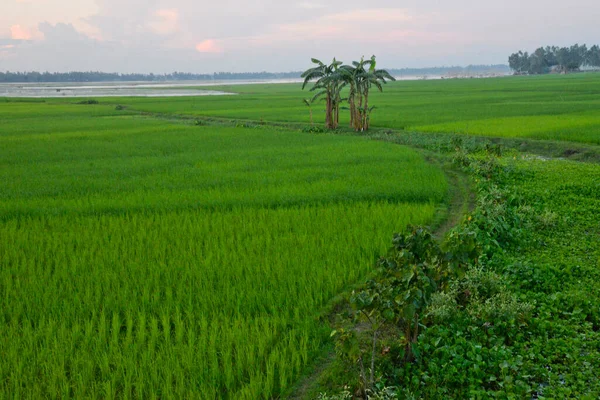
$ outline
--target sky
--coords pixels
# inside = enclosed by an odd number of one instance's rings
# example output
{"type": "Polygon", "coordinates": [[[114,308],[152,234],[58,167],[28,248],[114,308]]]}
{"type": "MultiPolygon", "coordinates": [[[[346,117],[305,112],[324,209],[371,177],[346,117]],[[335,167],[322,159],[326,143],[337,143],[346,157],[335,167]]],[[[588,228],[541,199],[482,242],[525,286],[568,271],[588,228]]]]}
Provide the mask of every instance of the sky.
{"type": "Polygon", "coordinates": [[[330,60],[334,57],[346,62],[376,55],[379,67],[394,68],[507,63],[508,54],[521,49],[531,51],[542,45],[597,44],[600,40],[600,0],[555,1],[551,0],[460,0],[446,1],[424,0],[305,0],[301,1],[271,0],[0,0],[0,71],[85,71],[163,73],[176,71],[198,73],[263,71],[278,72],[302,70],[311,67],[310,57],[330,60]]]}

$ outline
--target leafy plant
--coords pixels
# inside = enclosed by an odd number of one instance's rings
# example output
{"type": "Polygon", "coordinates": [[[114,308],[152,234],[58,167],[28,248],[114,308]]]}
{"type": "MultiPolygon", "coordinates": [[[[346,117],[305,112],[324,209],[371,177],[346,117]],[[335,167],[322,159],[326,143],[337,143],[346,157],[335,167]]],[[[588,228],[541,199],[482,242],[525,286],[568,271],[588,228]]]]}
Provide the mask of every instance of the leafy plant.
{"type": "Polygon", "coordinates": [[[333,331],[337,337],[336,352],[351,364],[358,366],[362,392],[364,396],[374,387],[377,349],[377,342],[380,331],[388,325],[401,332],[400,342],[404,348],[404,362],[411,362],[415,357],[419,359],[418,341],[422,318],[435,292],[446,290],[453,277],[464,274],[464,270],[468,261],[465,255],[472,251],[471,245],[448,247],[461,252],[456,254],[445,253],[428,230],[421,227],[413,227],[409,233],[395,235],[392,248],[388,257],[381,258],[378,263],[378,273],[376,277],[368,281],[363,289],[353,292],[350,300],[355,320],[367,324],[371,339],[368,348],[363,344],[353,330],[333,331]],[[365,360],[367,356],[370,364],[368,376],[366,371],[365,360]]]}
{"type": "Polygon", "coordinates": [[[317,59],[310,59],[316,66],[305,71],[301,76],[304,80],[302,87],[303,90],[311,80],[316,80],[313,86],[310,90],[316,93],[309,102],[312,103],[324,96],[326,104],[325,115],[325,124],[328,129],[337,129],[339,122],[339,110],[341,102],[341,91],[345,84],[341,77],[339,67],[343,64],[334,58],[331,64],[327,65],[317,59]]]}
{"type": "Polygon", "coordinates": [[[303,132],[308,133],[314,133],[316,134],[321,133],[325,133],[326,131],[325,129],[320,126],[310,126],[302,129],[303,132]]]}
{"type": "Polygon", "coordinates": [[[360,61],[353,62],[351,66],[345,65],[341,67],[343,78],[350,87],[350,91],[348,99],[350,114],[350,126],[356,131],[362,132],[368,130],[370,125],[370,115],[375,107],[369,105],[369,95],[371,87],[375,86],[380,92],[384,91],[382,85],[390,81],[395,81],[395,78],[389,74],[386,70],[377,70],[375,56],[373,56],[366,61],[363,56],[360,61]]]}
{"type": "Polygon", "coordinates": [[[350,115],[350,126],[356,131],[365,131],[369,129],[370,123],[370,116],[375,107],[369,104],[370,87],[375,86],[379,91],[383,91],[382,84],[396,80],[385,70],[376,69],[375,55],[365,61],[363,56],[359,62],[354,62],[350,65],[344,65],[334,58],[331,64],[327,65],[316,59],[311,60],[317,66],[305,71],[302,75],[304,82],[302,88],[304,89],[309,81],[317,79],[311,90],[317,92],[311,100],[303,100],[308,105],[325,95],[326,107],[326,126],[330,129],[336,129],[339,124],[339,113],[342,102],[347,101],[349,105],[350,115]],[[348,98],[342,98],[342,91],[346,86],[350,87],[348,98]]]}

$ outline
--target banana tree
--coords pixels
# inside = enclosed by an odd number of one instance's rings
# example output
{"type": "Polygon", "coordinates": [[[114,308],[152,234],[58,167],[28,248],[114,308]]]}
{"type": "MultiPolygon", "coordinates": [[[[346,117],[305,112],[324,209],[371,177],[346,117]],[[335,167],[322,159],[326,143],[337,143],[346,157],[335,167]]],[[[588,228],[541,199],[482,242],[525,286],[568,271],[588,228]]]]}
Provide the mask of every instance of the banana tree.
{"type": "Polygon", "coordinates": [[[366,61],[363,57],[359,62],[353,62],[352,66],[343,66],[342,69],[346,72],[345,76],[350,86],[350,92],[348,101],[350,110],[350,121],[351,127],[358,131],[364,131],[369,129],[370,119],[370,115],[375,107],[369,106],[369,95],[371,87],[374,86],[381,92],[383,88],[382,84],[386,84],[389,81],[395,81],[395,78],[389,74],[386,70],[380,70],[376,69],[376,60],[374,55],[366,61]]]}
{"type": "Polygon", "coordinates": [[[325,96],[326,108],[326,127],[333,130],[339,126],[339,114],[341,103],[347,99],[350,112],[350,127],[357,131],[365,131],[369,129],[370,121],[370,115],[374,108],[369,103],[370,90],[374,85],[379,91],[383,91],[383,84],[396,80],[385,70],[376,70],[376,59],[374,55],[369,59],[362,58],[359,62],[355,61],[350,65],[344,65],[334,58],[331,64],[327,65],[313,57],[312,62],[317,65],[301,74],[304,79],[302,88],[304,89],[310,81],[316,81],[310,90],[316,92],[311,101],[311,103],[325,96]],[[342,98],[342,90],[349,85],[348,99],[342,98]]]}
{"type": "Polygon", "coordinates": [[[313,86],[310,90],[316,92],[310,102],[314,102],[324,96],[326,104],[326,125],[328,129],[336,129],[339,123],[339,108],[342,101],[341,91],[345,84],[339,67],[343,64],[334,58],[331,64],[327,65],[317,59],[310,59],[316,66],[305,71],[301,76],[304,80],[302,88],[303,90],[310,81],[316,80],[313,86]]]}
{"type": "Polygon", "coordinates": [[[350,88],[348,98],[348,102],[350,113],[350,127],[358,131],[361,127],[362,118],[360,112],[362,108],[363,97],[362,82],[362,77],[365,71],[365,65],[371,61],[369,60],[365,61],[362,57],[360,62],[355,61],[350,65],[345,65],[341,67],[345,79],[350,88]]]}

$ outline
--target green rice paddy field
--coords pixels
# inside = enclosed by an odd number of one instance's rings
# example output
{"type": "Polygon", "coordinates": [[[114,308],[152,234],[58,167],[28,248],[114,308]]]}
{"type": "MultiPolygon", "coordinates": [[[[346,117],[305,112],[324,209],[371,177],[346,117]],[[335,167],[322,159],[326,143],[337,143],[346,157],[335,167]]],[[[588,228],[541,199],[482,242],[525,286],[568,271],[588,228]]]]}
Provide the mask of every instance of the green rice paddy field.
{"type": "MultiPolygon", "coordinates": [[[[438,220],[447,204],[450,188],[443,170],[415,149],[357,136],[311,135],[286,127],[226,124],[194,125],[178,116],[218,117],[225,119],[308,123],[308,111],[298,84],[223,87],[239,95],[214,97],[100,99],[98,104],[83,105],[72,99],[0,101],[0,398],[215,398],[252,399],[285,397],[328,344],[330,329],[319,320],[336,297],[366,277],[378,256],[386,252],[393,234],[412,224],[429,224],[438,220]]],[[[568,141],[600,145],[600,73],[563,76],[407,82],[392,83],[374,98],[373,126],[398,130],[568,141]]],[[[318,105],[314,106],[315,119],[322,119],[318,105]]]]}
{"type": "MultiPolygon", "coordinates": [[[[455,133],[483,136],[571,141],[600,145],[600,73],[540,76],[393,82],[384,87],[384,93],[372,93],[372,104],[376,105],[372,118],[372,126],[407,131],[455,133]]],[[[166,102],[160,99],[133,99],[125,102],[134,109],[162,113],[211,116],[255,120],[309,122],[309,112],[301,100],[312,96],[308,90],[302,92],[298,84],[273,85],[222,86],[217,89],[240,94],[234,98],[228,96],[204,98],[178,98],[166,102]]],[[[315,121],[322,122],[324,118],[323,107],[321,103],[313,106],[315,121]]],[[[342,112],[341,121],[346,121],[347,116],[342,112]]]]}
{"type": "Polygon", "coordinates": [[[376,257],[384,252],[393,233],[412,223],[429,223],[448,190],[443,172],[411,149],[359,138],[309,135],[274,129],[194,127],[141,117],[114,116],[113,107],[29,103],[0,104],[3,126],[0,136],[0,301],[0,397],[21,398],[269,398],[285,391],[321,347],[330,332],[316,319],[333,297],[366,275],[376,257]]]}

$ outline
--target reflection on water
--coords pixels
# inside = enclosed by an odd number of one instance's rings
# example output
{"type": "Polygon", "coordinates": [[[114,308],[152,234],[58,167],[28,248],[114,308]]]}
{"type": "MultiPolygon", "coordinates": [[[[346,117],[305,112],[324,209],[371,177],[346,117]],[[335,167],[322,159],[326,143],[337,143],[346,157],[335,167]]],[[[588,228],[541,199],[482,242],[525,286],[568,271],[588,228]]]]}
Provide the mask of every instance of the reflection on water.
{"type": "Polygon", "coordinates": [[[169,84],[165,83],[157,84],[143,83],[145,84],[127,83],[129,84],[117,83],[113,84],[109,83],[96,84],[84,83],[30,84],[17,83],[13,84],[0,84],[0,97],[38,98],[103,97],[163,97],[196,96],[231,95],[234,93],[211,90],[202,90],[199,88],[194,88],[189,86],[200,86],[194,83],[180,84],[169,84]]]}
{"type": "MultiPolygon", "coordinates": [[[[257,84],[302,83],[302,79],[278,79],[274,80],[227,80],[162,82],[158,83],[150,82],[136,82],[68,83],[0,83],[0,97],[56,98],[65,97],[165,97],[192,96],[234,95],[234,93],[206,89],[206,87],[257,84]]],[[[442,76],[406,76],[396,76],[397,80],[443,79],[442,76]]]]}
{"type": "Polygon", "coordinates": [[[206,89],[207,87],[225,85],[263,84],[280,83],[300,83],[300,79],[280,79],[278,80],[228,80],[162,82],[158,83],[150,82],[136,82],[68,83],[64,82],[58,83],[0,83],[0,97],[56,98],[65,97],[167,97],[192,96],[235,95],[231,93],[206,89]]]}

